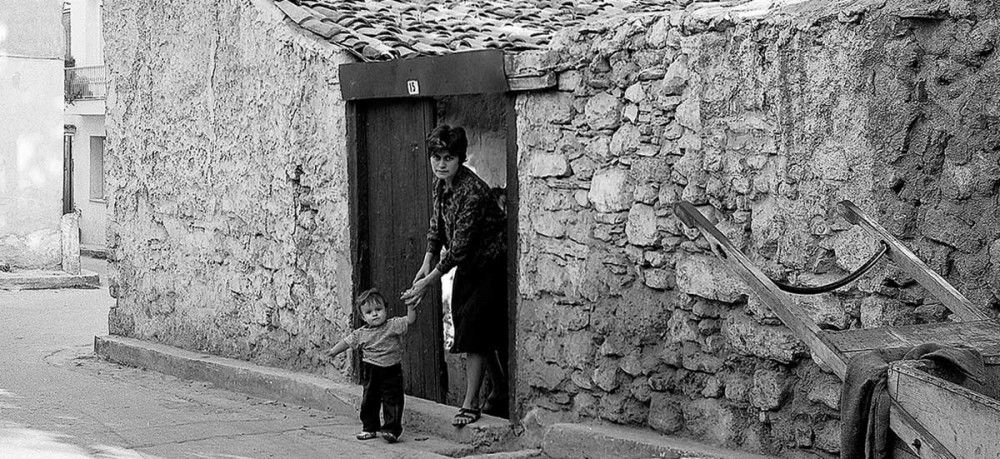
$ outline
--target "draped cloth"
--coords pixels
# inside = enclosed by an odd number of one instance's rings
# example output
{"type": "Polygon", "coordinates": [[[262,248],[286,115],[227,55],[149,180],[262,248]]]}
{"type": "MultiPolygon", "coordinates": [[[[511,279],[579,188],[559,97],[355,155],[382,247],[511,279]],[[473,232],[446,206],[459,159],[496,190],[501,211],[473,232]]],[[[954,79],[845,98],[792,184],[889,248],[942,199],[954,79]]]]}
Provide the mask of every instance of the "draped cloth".
{"type": "Polygon", "coordinates": [[[850,359],[841,393],[840,411],[842,424],[840,458],[845,459],[857,459],[892,458],[893,445],[889,433],[889,409],[891,402],[887,388],[887,372],[890,362],[901,360],[923,360],[934,370],[933,375],[957,384],[982,384],[985,372],[983,358],[977,350],[965,347],[946,346],[934,343],[925,343],[909,349],[899,349],[872,351],[858,355],[850,359]]]}

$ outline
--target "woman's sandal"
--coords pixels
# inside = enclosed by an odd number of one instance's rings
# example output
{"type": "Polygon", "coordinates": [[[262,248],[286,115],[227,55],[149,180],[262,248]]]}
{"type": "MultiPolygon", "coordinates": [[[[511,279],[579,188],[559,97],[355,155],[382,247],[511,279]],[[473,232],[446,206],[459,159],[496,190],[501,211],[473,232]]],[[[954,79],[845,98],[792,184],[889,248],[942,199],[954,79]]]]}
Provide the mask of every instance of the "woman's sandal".
{"type": "Polygon", "coordinates": [[[357,434],[356,435],[356,439],[359,440],[368,440],[372,439],[377,438],[378,434],[375,432],[371,432],[363,431],[357,434]]]}
{"type": "Polygon", "coordinates": [[[479,409],[461,408],[454,417],[452,423],[453,426],[460,427],[473,423],[481,418],[481,412],[479,409]]]}

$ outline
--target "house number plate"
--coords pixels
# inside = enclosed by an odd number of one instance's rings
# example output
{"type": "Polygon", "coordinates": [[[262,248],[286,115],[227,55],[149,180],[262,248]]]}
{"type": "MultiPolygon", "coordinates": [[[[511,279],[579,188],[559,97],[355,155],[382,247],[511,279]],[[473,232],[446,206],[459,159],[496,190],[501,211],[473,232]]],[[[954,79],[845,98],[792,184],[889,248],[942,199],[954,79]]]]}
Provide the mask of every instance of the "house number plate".
{"type": "Polygon", "coordinates": [[[407,80],[407,90],[409,95],[417,95],[420,93],[419,84],[417,80],[407,80]]]}

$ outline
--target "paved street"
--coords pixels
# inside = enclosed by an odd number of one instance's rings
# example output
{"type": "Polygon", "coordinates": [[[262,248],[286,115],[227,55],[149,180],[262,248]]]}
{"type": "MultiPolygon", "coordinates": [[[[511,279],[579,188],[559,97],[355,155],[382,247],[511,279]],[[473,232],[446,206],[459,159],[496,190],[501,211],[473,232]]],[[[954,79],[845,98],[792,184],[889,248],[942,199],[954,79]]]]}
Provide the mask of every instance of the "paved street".
{"type": "MultiPolygon", "coordinates": [[[[0,347],[4,352],[0,356],[0,458],[15,457],[191,457],[195,458],[284,457],[442,457],[429,451],[443,451],[453,446],[441,440],[406,432],[401,443],[390,445],[380,439],[361,443],[353,438],[359,426],[355,412],[331,413],[291,406],[208,387],[203,383],[185,381],[158,373],[119,366],[93,356],[93,336],[107,334],[107,313],[113,302],[103,281],[101,289],[91,290],[0,291],[0,347]]],[[[104,261],[87,259],[84,268],[101,269],[104,261]]]]}

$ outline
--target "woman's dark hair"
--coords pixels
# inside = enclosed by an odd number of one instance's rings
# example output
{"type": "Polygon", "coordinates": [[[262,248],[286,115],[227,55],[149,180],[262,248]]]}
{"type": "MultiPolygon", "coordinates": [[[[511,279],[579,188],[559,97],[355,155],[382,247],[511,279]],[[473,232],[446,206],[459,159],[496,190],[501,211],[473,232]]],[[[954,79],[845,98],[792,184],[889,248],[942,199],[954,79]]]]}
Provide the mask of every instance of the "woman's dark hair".
{"type": "Polygon", "coordinates": [[[446,151],[451,154],[459,158],[460,163],[465,163],[467,156],[467,150],[468,142],[464,128],[460,127],[452,127],[448,125],[440,125],[434,128],[426,139],[428,155],[432,155],[436,152],[446,151]]]}

